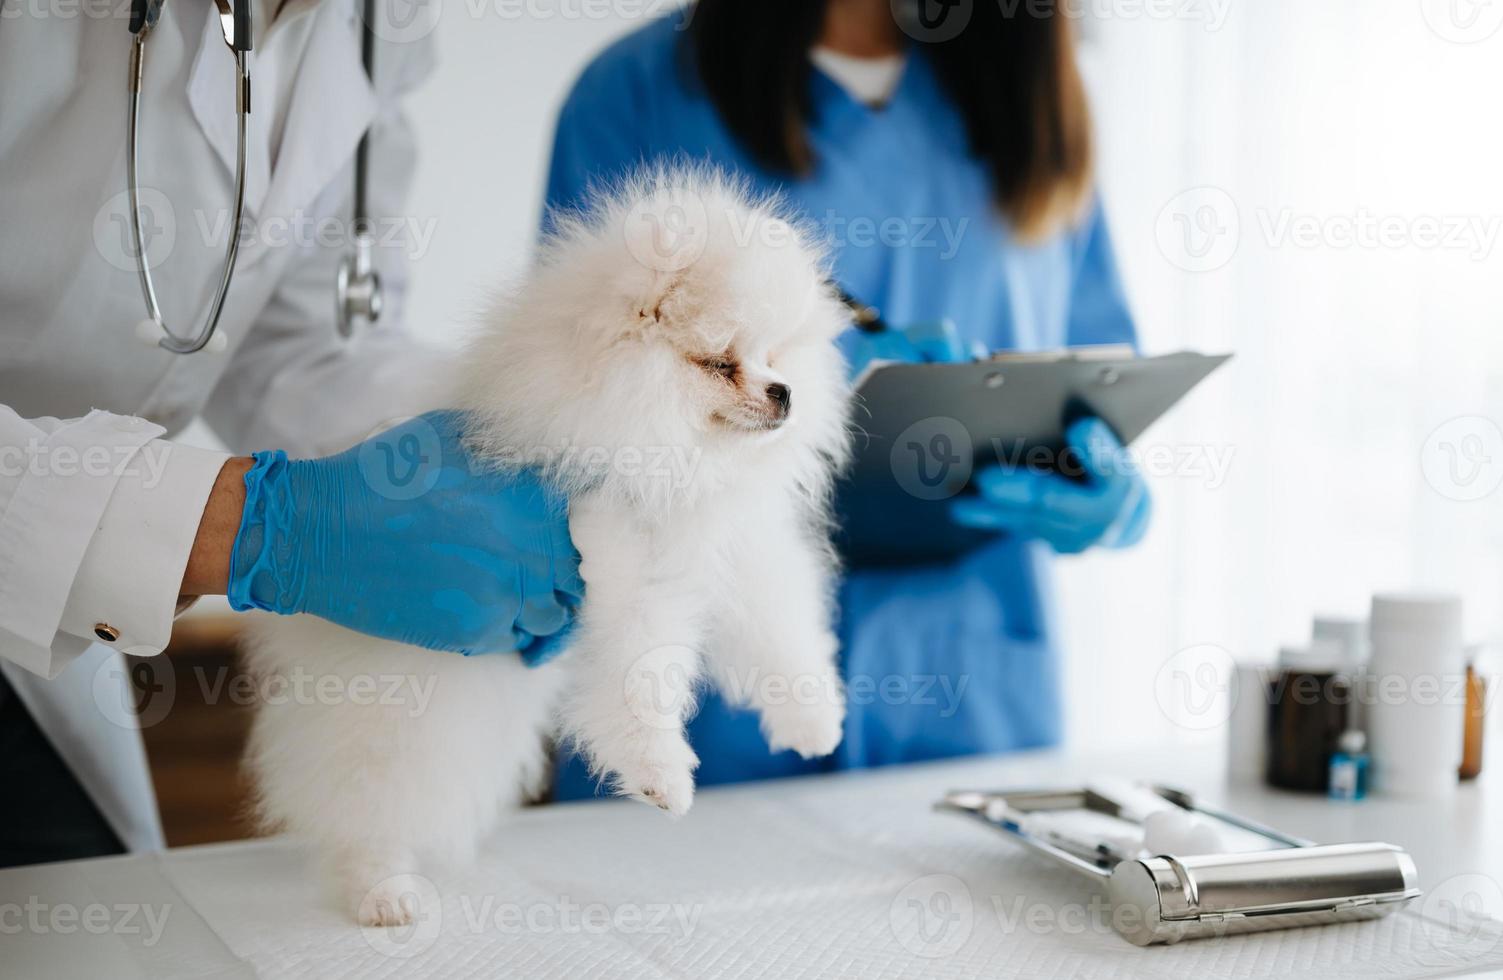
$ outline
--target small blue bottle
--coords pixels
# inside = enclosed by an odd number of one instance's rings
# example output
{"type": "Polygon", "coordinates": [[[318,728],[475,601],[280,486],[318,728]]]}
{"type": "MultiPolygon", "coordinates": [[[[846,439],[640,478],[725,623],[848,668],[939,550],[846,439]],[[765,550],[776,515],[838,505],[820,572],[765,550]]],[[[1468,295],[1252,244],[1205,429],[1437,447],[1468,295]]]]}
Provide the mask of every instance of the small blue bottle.
{"type": "Polygon", "coordinates": [[[1365,732],[1353,729],[1343,732],[1338,741],[1338,750],[1332,755],[1329,768],[1328,795],[1331,799],[1353,801],[1366,797],[1369,762],[1369,758],[1365,750],[1366,744],[1365,732]]]}

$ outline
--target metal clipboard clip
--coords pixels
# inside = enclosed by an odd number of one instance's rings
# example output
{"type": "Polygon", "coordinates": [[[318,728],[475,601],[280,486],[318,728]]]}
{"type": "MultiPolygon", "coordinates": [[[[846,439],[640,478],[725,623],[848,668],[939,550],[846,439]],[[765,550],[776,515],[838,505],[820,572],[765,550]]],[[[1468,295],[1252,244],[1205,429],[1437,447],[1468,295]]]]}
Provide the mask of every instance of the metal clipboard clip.
{"type": "Polygon", "coordinates": [[[1115,801],[1090,790],[955,791],[936,804],[936,809],[968,816],[1004,833],[1043,856],[1105,885],[1115,929],[1126,939],[1140,946],[1241,933],[1379,918],[1420,895],[1414,862],[1401,847],[1378,842],[1319,845],[1203,804],[1184,792],[1154,785],[1150,791],[1169,803],[1258,836],[1275,845],[1273,849],[1197,855],[1137,855],[1108,840],[1091,849],[1066,845],[1029,830],[1027,815],[1049,811],[1085,810],[1121,819],[1131,819],[1115,801]]]}

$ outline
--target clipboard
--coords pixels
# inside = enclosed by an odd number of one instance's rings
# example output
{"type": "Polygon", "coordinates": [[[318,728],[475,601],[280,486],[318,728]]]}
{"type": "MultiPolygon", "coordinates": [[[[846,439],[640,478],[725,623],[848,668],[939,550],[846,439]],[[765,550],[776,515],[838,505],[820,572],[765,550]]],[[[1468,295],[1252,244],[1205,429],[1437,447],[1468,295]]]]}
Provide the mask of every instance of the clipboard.
{"type": "Polygon", "coordinates": [[[1046,352],[1003,353],[965,364],[874,362],[856,379],[854,463],[840,487],[841,531],[836,535],[847,562],[861,566],[949,561],[997,535],[956,526],[948,516],[950,500],[965,492],[974,469],[992,463],[1069,471],[1063,432],[1077,418],[1092,414],[1106,421],[1126,446],[1232,355],[1183,352],[1136,358],[1128,347],[1115,346],[1046,352]]]}

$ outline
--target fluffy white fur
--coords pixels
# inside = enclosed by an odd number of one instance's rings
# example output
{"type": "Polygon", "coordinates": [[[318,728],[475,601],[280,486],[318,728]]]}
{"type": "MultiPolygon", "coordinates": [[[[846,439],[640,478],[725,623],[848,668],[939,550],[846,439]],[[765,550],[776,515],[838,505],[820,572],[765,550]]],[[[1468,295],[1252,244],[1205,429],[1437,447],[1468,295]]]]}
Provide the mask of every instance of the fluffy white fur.
{"type": "Polygon", "coordinates": [[[588,592],[570,649],[550,665],[531,671],[510,655],[466,658],[375,640],[309,617],[262,621],[247,646],[251,668],[261,675],[332,674],[348,685],[369,674],[433,682],[429,703],[370,704],[368,698],[267,700],[257,711],[249,757],[265,821],[314,841],[345,901],[364,924],[398,924],[412,917],[413,875],[423,860],[463,860],[504,811],[536,791],[547,773],[547,737],[571,740],[615,791],[682,815],[691,805],[697,761],[683,728],[702,675],[733,701],[757,710],[770,748],[815,756],[831,753],[841,739],[844,705],[830,626],[832,558],[826,543],[826,499],[846,444],[846,373],[833,341],[847,319],[826,281],[820,251],[768,201],[750,201],[742,189],[711,172],[653,172],[601,195],[589,213],[562,215],[527,281],[492,311],[453,384],[460,404],[472,414],[472,449],[497,466],[532,465],[566,492],[588,592]],[[778,404],[779,384],[792,394],[785,414],[778,404]]]}

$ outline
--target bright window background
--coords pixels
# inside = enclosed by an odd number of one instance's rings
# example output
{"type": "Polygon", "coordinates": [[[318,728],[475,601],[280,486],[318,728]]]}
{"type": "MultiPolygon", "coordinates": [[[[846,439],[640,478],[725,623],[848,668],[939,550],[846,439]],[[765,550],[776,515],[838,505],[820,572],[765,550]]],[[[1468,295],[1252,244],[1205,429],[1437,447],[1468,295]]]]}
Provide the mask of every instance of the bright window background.
{"type": "MultiPolygon", "coordinates": [[[[1079,746],[1188,737],[1195,727],[1175,724],[1154,683],[1180,650],[1207,643],[1240,658],[1272,660],[1279,645],[1304,640],[1314,613],[1361,614],[1375,589],[1454,589],[1466,595],[1469,635],[1480,641],[1498,633],[1503,573],[1503,490],[1487,493],[1503,471],[1503,197],[1503,4],[1455,0],[1081,0],[1090,12],[1082,48],[1101,140],[1101,180],[1146,350],[1235,351],[1236,359],[1142,440],[1163,458],[1150,475],[1158,508],[1149,538],[1133,552],[1062,561],[1060,609],[1067,647],[1068,737],[1079,746]],[[1230,459],[1222,481],[1210,476],[1210,463],[1230,459]]],[[[434,337],[452,338],[489,289],[524,268],[537,214],[554,110],[587,57],[651,12],[677,8],[644,0],[446,0],[437,27],[440,67],[412,106],[423,150],[412,212],[437,221],[431,249],[417,264],[411,323],[434,337]]]]}
{"type": "Polygon", "coordinates": [[[1486,493],[1503,471],[1503,240],[1503,127],[1490,119],[1489,94],[1503,91],[1503,11],[1462,0],[1319,3],[1273,0],[1223,5],[1225,23],[1211,23],[1209,0],[1178,20],[1122,17],[1094,23],[1087,54],[1103,146],[1102,178],[1117,227],[1118,247],[1147,350],[1234,350],[1237,359],[1146,439],[1185,453],[1203,445],[1233,456],[1223,487],[1195,477],[1157,478],[1158,523],[1145,546],[1132,554],[1092,558],[1067,571],[1063,598],[1073,677],[1070,732],[1083,743],[1102,738],[1097,726],[1152,737],[1164,731],[1153,678],[1180,648],[1207,642],[1249,659],[1272,659],[1278,644],[1304,641],[1315,613],[1361,614],[1377,589],[1454,589],[1466,597],[1469,634],[1478,641],[1496,634],[1503,572],[1503,492],[1486,493]]]}

